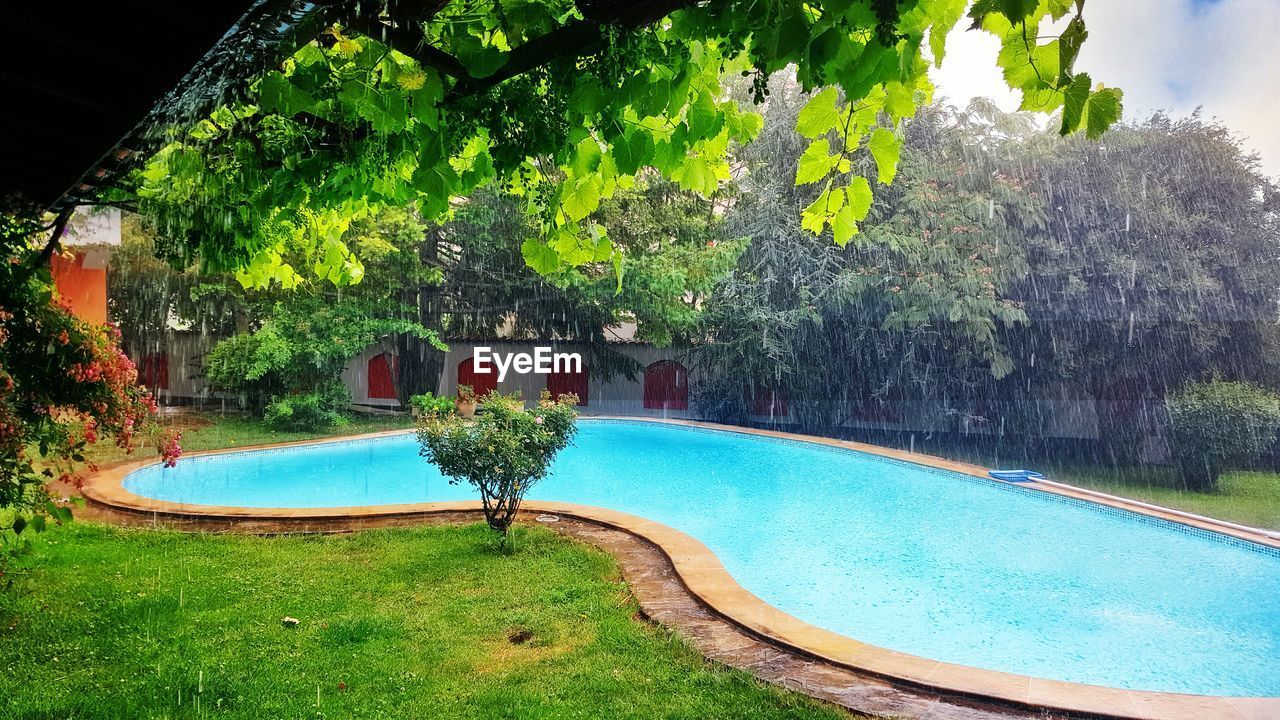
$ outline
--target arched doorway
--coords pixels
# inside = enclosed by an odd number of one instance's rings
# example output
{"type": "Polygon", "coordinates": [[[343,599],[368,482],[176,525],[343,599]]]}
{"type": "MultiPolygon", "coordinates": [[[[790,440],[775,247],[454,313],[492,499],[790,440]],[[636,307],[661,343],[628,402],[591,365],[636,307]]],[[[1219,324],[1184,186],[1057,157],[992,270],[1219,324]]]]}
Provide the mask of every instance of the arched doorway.
{"type": "Polygon", "coordinates": [[[469,385],[477,396],[481,397],[497,389],[497,373],[491,369],[489,373],[476,373],[474,366],[474,359],[469,357],[458,363],[457,369],[458,377],[457,386],[469,385]]]}
{"type": "Polygon", "coordinates": [[[384,352],[369,359],[367,365],[366,381],[367,385],[367,398],[372,399],[397,399],[396,385],[395,381],[396,361],[393,355],[384,352]]]}
{"type": "Polygon", "coordinates": [[[688,406],[688,370],[678,362],[667,360],[662,360],[653,363],[646,368],[644,376],[643,397],[643,408],[648,409],[673,410],[686,410],[688,406]]]}
{"type": "Polygon", "coordinates": [[[572,393],[577,395],[579,399],[578,406],[588,406],[588,393],[589,389],[588,370],[584,364],[579,372],[553,372],[547,375],[547,389],[553,398],[557,398],[561,395],[572,393]]]}

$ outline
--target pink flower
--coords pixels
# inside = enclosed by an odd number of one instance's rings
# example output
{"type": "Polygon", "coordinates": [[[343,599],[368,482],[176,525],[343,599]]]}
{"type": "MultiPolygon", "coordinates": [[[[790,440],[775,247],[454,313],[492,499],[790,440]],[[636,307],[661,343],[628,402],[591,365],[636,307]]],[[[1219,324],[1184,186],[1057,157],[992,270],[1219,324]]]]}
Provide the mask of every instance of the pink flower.
{"type": "Polygon", "coordinates": [[[540,425],[544,424],[544,418],[541,416],[536,416],[535,419],[535,424],[540,425]]]}

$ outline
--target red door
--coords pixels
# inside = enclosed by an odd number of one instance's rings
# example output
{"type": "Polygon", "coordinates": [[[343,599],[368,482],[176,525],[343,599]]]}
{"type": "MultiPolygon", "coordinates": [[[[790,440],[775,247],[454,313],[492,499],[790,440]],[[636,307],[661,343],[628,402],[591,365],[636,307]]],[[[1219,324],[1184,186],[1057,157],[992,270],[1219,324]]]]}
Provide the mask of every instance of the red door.
{"type": "Polygon", "coordinates": [[[467,385],[471,387],[478,398],[496,390],[497,384],[497,374],[490,362],[490,373],[479,373],[475,371],[473,358],[468,358],[458,363],[458,386],[467,385]]]}
{"type": "Polygon", "coordinates": [[[643,407],[647,409],[684,410],[688,409],[688,378],[687,369],[679,363],[667,359],[653,363],[646,369],[644,377],[643,407]]]}
{"type": "Polygon", "coordinates": [[[367,396],[371,399],[397,399],[393,366],[394,362],[389,353],[383,353],[369,359],[366,378],[367,384],[367,396]]]}
{"type": "Polygon", "coordinates": [[[149,389],[154,390],[168,390],[168,356],[162,352],[149,354],[142,357],[138,367],[138,381],[149,389]]]}
{"type": "Polygon", "coordinates": [[[578,406],[588,406],[588,392],[589,386],[587,369],[584,364],[580,372],[553,372],[547,375],[547,389],[553,398],[557,398],[561,395],[572,393],[577,395],[579,400],[578,406]]]}

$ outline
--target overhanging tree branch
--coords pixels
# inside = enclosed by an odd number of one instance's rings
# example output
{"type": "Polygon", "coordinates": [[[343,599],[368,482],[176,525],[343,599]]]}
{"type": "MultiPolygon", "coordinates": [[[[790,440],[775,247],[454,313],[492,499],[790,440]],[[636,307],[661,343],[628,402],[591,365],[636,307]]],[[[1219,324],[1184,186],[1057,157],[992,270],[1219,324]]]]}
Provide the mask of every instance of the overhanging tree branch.
{"type": "Polygon", "coordinates": [[[506,63],[490,76],[461,81],[451,89],[446,97],[446,101],[483,92],[507,80],[547,64],[557,59],[582,57],[600,51],[604,46],[604,28],[593,21],[579,20],[570,23],[526,43],[512,50],[506,63]]]}
{"type": "Polygon", "coordinates": [[[54,222],[50,237],[46,244],[32,264],[26,268],[19,280],[19,284],[25,283],[38,269],[49,262],[52,256],[60,246],[61,239],[64,234],[74,208],[68,208],[59,212],[54,222]]]}
{"type": "Polygon", "coordinates": [[[658,0],[647,2],[620,2],[616,0],[579,0],[578,6],[585,19],[573,21],[512,50],[506,63],[491,75],[459,82],[449,93],[446,100],[477,94],[515,77],[560,59],[583,57],[604,50],[608,26],[635,28],[650,24],[679,9],[697,4],[697,0],[658,0]]]}
{"type": "Polygon", "coordinates": [[[347,27],[379,41],[415,59],[424,66],[432,68],[461,81],[473,79],[467,70],[457,58],[425,42],[425,36],[402,24],[389,25],[374,17],[358,16],[347,21],[347,27]]]}

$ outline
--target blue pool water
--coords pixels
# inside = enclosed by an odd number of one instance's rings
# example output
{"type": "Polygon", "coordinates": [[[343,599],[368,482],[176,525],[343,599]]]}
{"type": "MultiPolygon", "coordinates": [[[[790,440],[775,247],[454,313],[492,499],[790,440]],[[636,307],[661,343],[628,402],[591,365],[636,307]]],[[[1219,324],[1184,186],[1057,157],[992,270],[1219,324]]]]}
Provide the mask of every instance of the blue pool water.
{"type": "MultiPolygon", "coordinates": [[[[740,584],[774,606],[811,623],[882,647],[953,663],[1047,678],[1134,689],[1219,695],[1280,696],[1280,553],[1042,493],[844,450],[738,434],[634,422],[583,421],[575,445],[560,455],[552,475],[532,490],[529,498],[570,501],[621,510],[673,526],[708,544],[740,584]]],[[[138,495],[177,502],[264,507],[316,507],[388,504],[474,498],[467,485],[453,486],[418,455],[416,439],[406,436],[181,460],[176,469],[145,468],[127,477],[125,487],[138,495]]]]}

